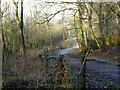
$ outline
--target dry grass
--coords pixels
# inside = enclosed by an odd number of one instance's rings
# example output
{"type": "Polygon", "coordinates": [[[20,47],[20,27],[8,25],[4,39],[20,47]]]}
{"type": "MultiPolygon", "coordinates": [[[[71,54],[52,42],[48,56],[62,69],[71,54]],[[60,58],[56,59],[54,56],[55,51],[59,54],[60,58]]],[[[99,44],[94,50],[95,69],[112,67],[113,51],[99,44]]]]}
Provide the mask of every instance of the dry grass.
{"type": "Polygon", "coordinates": [[[23,57],[19,57],[17,61],[16,60],[14,57],[15,56],[12,56],[9,58],[10,62],[10,64],[8,60],[7,59],[7,64],[4,63],[3,68],[4,66],[4,72],[9,72],[14,71],[18,72],[18,76],[16,77],[15,75],[16,78],[11,78],[15,76],[4,76],[3,78],[3,81],[8,82],[8,81],[13,79],[20,78],[27,80],[32,80],[36,81],[42,79],[42,77],[43,77],[48,74],[54,71],[55,70],[54,65],[55,65],[58,63],[52,60],[49,60],[48,65],[48,69],[46,69],[46,61],[44,60],[43,59],[42,64],[39,57],[38,58],[38,54],[42,53],[39,51],[41,50],[27,50],[26,53],[27,53],[26,55],[26,59],[25,61],[23,57]],[[46,70],[48,70],[47,74],[46,71],[46,70]],[[54,68],[49,68],[52,67],[54,68]]]}
{"type": "Polygon", "coordinates": [[[113,47],[110,49],[111,48],[106,49],[106,52],[102,52],[98,49],[91,53],[91,55],[90,53],[88,57],[94,57],[98,58],[107,59],[113,62],[114,63],[119,64],[120,60],[118,57],[119,55],[120,57],[119,53],[120,54],[119,52],[120,48],[120,47],[113,47]]]}

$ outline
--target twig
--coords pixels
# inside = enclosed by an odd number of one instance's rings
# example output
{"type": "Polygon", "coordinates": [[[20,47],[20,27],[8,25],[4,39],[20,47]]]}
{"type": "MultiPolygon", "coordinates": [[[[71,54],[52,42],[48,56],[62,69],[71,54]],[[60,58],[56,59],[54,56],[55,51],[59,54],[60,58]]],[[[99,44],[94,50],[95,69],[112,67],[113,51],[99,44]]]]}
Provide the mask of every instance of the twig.
{"type": "Polygon", "coordinates": [[[50,87],[45,79],[44,80],[48,88],[50,88],[50,87]]]}
{"type": "Polygon", "coordinates": [[[54,72],[50,73],[51,74],[44,76],[46,77],[40,78],[43,79],[40,83],[40,84],[43,83],[46,78],[51,76],[57,71],[55,70],[54,72]]]}

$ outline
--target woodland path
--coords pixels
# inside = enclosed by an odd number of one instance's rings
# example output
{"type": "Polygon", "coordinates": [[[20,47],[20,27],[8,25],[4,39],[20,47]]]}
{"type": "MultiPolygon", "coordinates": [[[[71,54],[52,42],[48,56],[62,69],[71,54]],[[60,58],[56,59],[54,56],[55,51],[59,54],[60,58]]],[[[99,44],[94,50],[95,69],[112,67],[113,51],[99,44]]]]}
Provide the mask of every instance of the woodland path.
{"type": "MultiPolygon", "coordinates": [[[[116,83],[120,85],[120,66],[113,65],[105,62],[97,61],[87,61],[86,64],[86,72],[90,74],[99,76],[104,78],[108,80],[116,83]]],[[[77,44],[79,43],[75,42],[74,46],[70,48],[65,49],[58,52],[57,52],[56,56],[63,55],[64,55],[64,59],[69,61],[67,62],[69,67],[69,68],[74,69],[80,70],[81,65],[80,60],[74,61],[68,59],[71,57],[69,57],[67,53],[69,53],[67,52],[73,49],[77,46],[79,45],[77,44]]]]}
{"type": "Polygon", "coordinates": [[[68,52],[69,51],[77,47],[78,45],[78,41],[77,43],[75,40],[74,45],[73,47],[67,48],[63,50],[62,50],[59,52],[57,52],[56,56],[67,54],[68,52]]]}

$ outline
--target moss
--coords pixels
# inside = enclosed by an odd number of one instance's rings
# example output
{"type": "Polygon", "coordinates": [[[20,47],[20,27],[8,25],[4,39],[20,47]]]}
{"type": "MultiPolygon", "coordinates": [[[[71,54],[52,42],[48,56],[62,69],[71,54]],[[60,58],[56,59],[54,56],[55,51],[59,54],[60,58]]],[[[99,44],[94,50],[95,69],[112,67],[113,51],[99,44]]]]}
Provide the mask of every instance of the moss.
{"type": "Polygon", "coordinates": [[[80,52],[80,49],[77,49],[75,48],[67,52],[70,53],[75,53],[80,52]]]}

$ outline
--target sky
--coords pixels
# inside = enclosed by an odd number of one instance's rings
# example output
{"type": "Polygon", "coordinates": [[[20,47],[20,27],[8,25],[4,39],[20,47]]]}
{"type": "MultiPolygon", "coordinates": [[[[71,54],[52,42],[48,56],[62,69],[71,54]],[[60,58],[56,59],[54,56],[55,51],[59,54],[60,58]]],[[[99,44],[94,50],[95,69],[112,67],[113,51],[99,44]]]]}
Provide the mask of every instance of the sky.
{"type": "MultiPolygon", "coordinates": [[[[30,1],[32,0],[24,0],[23,6],[24,4],[24,11],[23,9],[24,13],[24,18],[25,20],[27,16],[29,16],[34,17],[34,13],[35,9],[38,11],[46,12],[49,11],[48,13],[54,13],[58,10],[61,8],[57,6],[54,6],[50,8],[49,7],[43,10],[40,10],[41,7],[45,7],[44,6],[45,1],[47,2],[47,1],[51,2],[49,1],[71,1],[71,2],[76,0],[34,0],[30,1]]],[[[13,17],[15,15],[13,13],[15,12],[14,7],[12,0],[2,0],[2,8],[3,10],[7,2],[8,3],[10,4],[10,8],[9,9],[13,17]]],[[[54,19],[59,20],[63,17],[62,16],[60,12],[59,14],[57,14],[54,18],[54,19]]],[[[19,9],[20,5],[20,2],[18,7],[19,11],[19,15],[20,13],[20,7],[19,9]]],[[[16,0],[14,0],[16,1],[18,0],[16,0]]],[[[22,0],[19,0],[20,1],[22,0]]]]}
{"type": "MultiPolygon", "coordinates": [[[[45,1],[48,2],[54,2],[52,1],[56,2],[60,1],[65,2],[69,2],[67,1],[72,2],[77,2],[77,0],[28,0],[24,0],[24,20],[25,18],[25,17],[29,16],[34,17],[34,13],[35,9],[39,10],[40,11],[45,12],[49,11],[49,13],[55,13],[58,9],[59,11],[59,7],[57,6],[52,7],[51,9],[49,8],[42,10],[40,10],[40,4],[42,8],[43,7],[45,2],[45,1]]],[[[2,10],[5,6],[6,1],[8,3],[10,3],[10,8],[9,8],[11,13],[12,13],[14,17],[13,11],[14,13],[14,6],[12,2],[12,0],[1,0],[2,2],[2,10]]],[[[59,14],[57,14],[54,19],[59,20],[62,18],[61,13],[59,14]]],[[[106,2],[113,1],[120,1],[120,0],[91,0],[94,1],[98,1],[96,2],[101,1],[108,1],[106,2]]],[[[20,13],[20,9],[19,7],[19,11],[20,13]]],[[[86,1],[88,0],[83,0],[86,1]]],[[[14,0],[16,1],[18,0],[16,0],[14,0]]],[[[22,0],[19,0],[20,1],[22,0]]],[[[20,4],[19,5],[20,7],[20,4]]]]}

